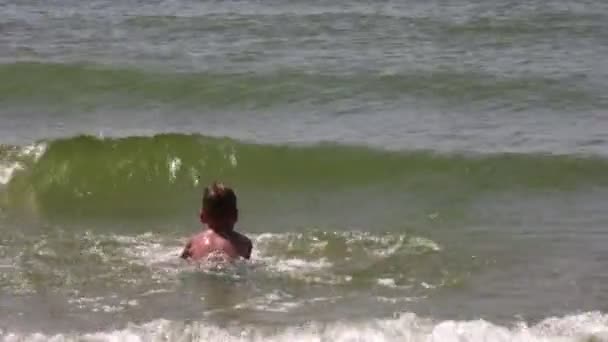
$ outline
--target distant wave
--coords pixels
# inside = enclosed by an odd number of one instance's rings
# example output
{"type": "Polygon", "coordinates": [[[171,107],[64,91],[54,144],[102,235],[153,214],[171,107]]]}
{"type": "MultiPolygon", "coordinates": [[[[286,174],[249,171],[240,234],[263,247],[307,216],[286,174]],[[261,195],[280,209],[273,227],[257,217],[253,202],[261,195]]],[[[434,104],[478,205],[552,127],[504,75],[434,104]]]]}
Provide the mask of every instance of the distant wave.
{"type": "Polygon", "coordinates": [[[539,76],[511,77],[446,69],[384,74],[365,73],[351,74],[331,74],[313,73],[296,70],[280,70],[265,74],[216,72],[194,73],[174,73],[152,72],[131,68],[80,64],[29,63],[0,64],[0,103],[21,106],[56,106],[68,108],[106,105],[134,107],[160,104],[191,107],[199,110],[203,108],[266,108],[289,105],[295,103],[321,105],[345,100],[366,101],[393,101],[408,97],[425,98],[442,105],[456,105],[489,101],[494,105],[514,106],[513,110],[522,110],[522,106],[530,107],[571,109],[608,108],[608,101],[604,95],[587,86],[577,84],[576,80],[555,79],[539,76]]]}

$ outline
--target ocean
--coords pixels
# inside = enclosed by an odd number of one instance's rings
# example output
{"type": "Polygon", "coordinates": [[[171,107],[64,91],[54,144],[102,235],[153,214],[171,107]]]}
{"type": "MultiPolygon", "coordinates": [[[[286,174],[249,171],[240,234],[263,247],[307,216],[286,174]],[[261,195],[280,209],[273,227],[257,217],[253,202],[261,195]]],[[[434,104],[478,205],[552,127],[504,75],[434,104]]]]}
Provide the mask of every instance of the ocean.
{"type": "Polygon", "coordinates": [[[0,341],[312,341],[323,342],[388,341],[608,341],[608,21],[608,2],[601,0],[407,0],[263,0],[0,0],[0,341]],[[197,217],[203,187],[217,179],[235,188],[241,217],[236,227],[254,241],[253,259],[233,264],[187,264],[178,257],[188,237],[202,229],[197,217]]]}

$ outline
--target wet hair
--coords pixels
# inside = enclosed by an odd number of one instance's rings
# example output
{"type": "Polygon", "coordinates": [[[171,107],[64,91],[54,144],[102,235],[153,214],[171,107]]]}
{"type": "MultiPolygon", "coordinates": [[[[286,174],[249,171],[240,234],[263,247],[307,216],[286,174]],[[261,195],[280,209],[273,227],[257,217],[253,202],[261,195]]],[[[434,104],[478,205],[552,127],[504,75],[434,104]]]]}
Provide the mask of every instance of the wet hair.
{"type": "Polygon", "coordinates": [[[213,182],[212,184],[204,189],[202,201],[202,207],[206,214],[213,218],[221,218],[231,216],[235,216],[237,213],[237,200],[235,192],[229,187],[220,182],[213,182]]]}

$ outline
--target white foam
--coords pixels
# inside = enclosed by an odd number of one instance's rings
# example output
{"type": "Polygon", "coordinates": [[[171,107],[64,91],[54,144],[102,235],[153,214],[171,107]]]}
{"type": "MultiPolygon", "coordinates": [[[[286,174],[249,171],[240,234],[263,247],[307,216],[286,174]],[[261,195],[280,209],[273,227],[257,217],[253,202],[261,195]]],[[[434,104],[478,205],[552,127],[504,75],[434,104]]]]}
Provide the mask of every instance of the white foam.
{"type": "Polygon", "coordinates": [[[397,287],[395,280],[391,278],[379,278],[378,280],[377,278],[377,283],[380,285],[394,288],[397,287]]]}
{"type": "Polygon", "coordinates": [[[435,252],[441,251],[442,247],[435,242],[429,239],[421,237],[413,237],[408,240],[408,244],[413,247],[418,247],[418,248],[422,247],[435,252]]]}
{"type": "Polygon", "coordinates": [[[252,298],[242,303],[235,305],[234,308],[238,310],[247,309],[276,312],[287,312],[290,310],[303,304],[302,302],[294,301],[290,301],[293,297],[293,296],[280,290],[276,290],[261,296],[252,298]]]}
{"type": "Polygon", "coordinates": [[[352,276],[346,275],[336,275],[330,270],[334,265],[325,258],[321,258],[316,260],[307,260],[299,258],[288,258],[256,256],[254,255],[257,265],[262,266],[264,270],[270,274],[281,276],[285,276],[309,283],[313,283],[335,285],[347,283],[352,281],[352,276]]]}
{"type": "Polygon", "coordinates": [[[169,170],[169,178],[170,182],[174,182],[176,180],[177,176],[177,172],[181,169],[182,163],[181,159],[177,157],[175,157],[170,160],[168,164],[169,170]]]}
{"type": "Polygon", "coordinates": [[[237,304],[232,308],[239,310],[245,309],[258,310],[268,312],[288,312],[303,305],[322,302],[331,302],[343,298],[342,296],[328,297],[321,297],[297,300],[294,296],[280,290],[276,290],[264,295],[252,298],[242,303],[237,304]]]}
{"type": "MultiPolygon", "coordinates": [[[[284,276],[309,283],[331,284],[335,285],[348,283],[352,281],[352,277],[348,275],[340,275],[333,271],[334,265],[330,260],[316,252],[306,256],[285,256],[285,251],[294,240],[307,239],[311,251],[324,249],[327,242],[312,235],[309,236],[301,233],[284,233],[278,234],[264,233],[250,236],[254,241],[254,249],[251,261],[243,264],[253,264],[256,269],[264,272],[271,277],[278,276],[284,276]],[[278,255],[272,251],[276,248],[279,250],[278,255]]],[[[129,262],[156,269],[155,276],[164,277],[170,277],[176,273],[190,268],[212,272],[219,271],[226,273],[222,263],[207,262],[195,265],[188,265],[182,262],[178,257],[183,247],[184,241],[166,239],[151,233],[136,236],[113,236],[112,238],[124,245],[123,252],[129,258],[129,262]]],[[[369,255],[384,256],[391,256],[405,244],[409,244],[434,251],[440,248],[431,241],[423,239],[407,239],[403,237],[376,236],[365,233],[350,232],[338,234],[345,234],[348,245],[362,240],[375,242],[376,246],[370,247],[369,255]]],[[[400,288],[393,279],[377,279],[379,285],[390,287],[400,288]]],[[[231,272],[238,275],[240,268],[238,272],[231,272]]]]}
{"type": "Polygon", "coordinates": [[[132,299],[125,299],[118,301],[102,297],[80,297],[78,298],[74,298],[68,299],[68,303],[80,309],[85,309],[89,310],[93,312],[104,312],[108,313],[115,312],[119,312],[124,310],[129,307],[139,306],[138,300],[132,299]],[[112,301],[116,303],[108,303],[108,301],[112,301]]]}
{"type": "Polygon", "coordinates": [[[112,239],[124,245],[123,250],[124,254],[128,256],[133,263],[145,266],[154,266],[164,264],[171,264],[176,265],[179,261],[179,255],[183,246],[179,241],[168,241],[151,233],[146,233],[136,236],[131,236],[113,235],[112,239]]]}
{"type": "Polygon", "coordinates": [[[114,235],[109,237],[123,245],[122,251],[131,263],[151,268],[153,272],[153,277],[161,278],[165,281],[175,278],[175,274],[184,271],[203,271],[207,273],[239,279],[248,270],[248,265],[253,264],[255,268],[270,276],[283,276],[309,283],[342,284],[350,282],[353,278],[348,275],[336,275],[331,272],[333,264],[325,258],[310,260],[299,258],[285,258],[268,254],[264,245],[256,243],[264,239],[280,239],[285,238],[285,234],[264,234],[252,237],[256,242],[251,262],[235,263],[217,262],[213,260],[192,264],[185,263],[178,257],[185,241],[168,240],[151,233],[146,233],[136,236],[130,236],[114,235]]]}
{"type": "Polygon", "coordinates": [[[36,161],[43,155],[47,148],[47,144],[43,143],[38,143],[34,144],[28,145],[22,148],[18,155],[21,157],[33,157],[34,161],[36,161]]]}
{"type": "MultiPolygon", "coordinates": [[[[336,285],[350,283],[353,276],[341,274],[334,271],[334,263],[319,253],[301,256],[285,256],[285,249],[289,249],[288,245],[295,239],[308,238],[300,233],[287,233],[277,234],[267,233],[251,236],[254,241],[254,248],[251,261],[234,264],[211,261],[189,265],[178,257],[186,241],[171,239],[150,233],[133,236],[113,235],[104,237],[119,242],[122,246],[121,250],[128,262],[151,268],[153,272],[153,276],[167,280],[174,278],[177,273],[190,270],[200,270],[211,273],[220,272],[222,276],[231,276],[239,279],[242,273],[253,266],[256,271],[261,271],[264,276],[277,277],[287,277],[308,283],[336,285]],[[280,252],[273,252],[276,247],[280,252]]],[[[370,256],[380,251],[380,254],[391,255],[404,243],[413,244],[417,246],[424,245],[430,240],[424,242],[392,237],[384,237],[355,233],[343,233],[348,235],[347,242],[352,243],[356,240],[375,241],[379,244],[370,250],[370,256]]],[[[399,286],[394,279],[387,278],[377,280],[378,285],[396,288],[404,288],[403,284],[399,286]]],[[[313,234],[308,245],[316,245],[319,249],[323,249],[324,240],[315,238],[313,234]]],[[[435,250],[430,246],[428,250],[435,250]]]]}
{"type": "MultiPolygon", "coordinates": [[[[409,253],[439,252],[442,248],[438,244],[431,240],[423,237],[390,234],[382,235],[375,235],[368,232],[356,231],[348,232],[329,232],[325,233],[344,240],[347,247],[347,251],[351,252],[355,249],[364,250],[369,256],[374,257],[386,258],[402,251],[409,253]]],[[[288,249],[298,241],[302,240],[306,240],[307,246],[311,253],[321,252],[329,245],[329,241],[320,239],[314,234],[307,233],[286,233],[278,234],[266,233],[255,236],[254,237],[257,246],[265,246],[269,244],[283,246],[288,249]]]]}
{"type": "Polygon", "coordinates": [[[186,341],[295,342],[306,341],[319,342],[323,341],[342,342],[368,341],[373,342],[404,342],[409,341],[432,342],[464,342],[549,341],[571,342],[580,341],[608,341],[608,316],[597,311],[558,318],[549,318],[536,325],[528,326],[523,322],[512,327],[499,326],[484,320],[435,322],[431,319],[421,318],[409,312],[393,319],[376,319],[363,322],[314,323],[304,326],[292,326],[275,331],[247,325],[222,328],[203,322],[184,323],[160,319],[141,325],[128,324],[124,329],[81,334],[69,334],[45,335],[41,333],[25,334],[0,330],[0,337],[4,342],[23,341],[149,341],[186,341]]]}
{"type": "Polygon", "coordinates": [[[273,270],[280,272],[290,273],[295,272],[301,273],[310,272],[316,271],[329,268],[332,266],[332,263],[328,262],[326,258],[322,258],[318,260],[310,261],[297,258],[282,259],[274,258],[264,258],[264,260],[269,261],[268,265],[268,269],[273,270]]]}
{"type": "Polygon", "coordinates": [[[236,158],[236,153],[233,148],[233,151],[229,154],[228,159],[229,160],[232,167],[235,168],[237,167],[238,163],[237,156],[236,158]]]}
{"type": "Polygon", "coordinates": [[[43,155],[46,150],[47,146],[45,143],[37,143],[22,147],[15,151],[9,152],[10,160],[6,160],[0,163],[0,185],[5,185],[9,183],[15,172],[24,169],[23,159],[28,158],[35,162],[43,155]]]}
{"type": "Polygon", "coordinates": [[[12,177],[15,172],[23,169],[23,165],[21,163],[17,162],[12,162],[14,163],[0,163],[0,185],[4,185],[8,184],[12,177]]]}
{"type": "Polygon", "coordinates": [[[406,297],[400,296],[402,297],[392,297],[394,298],[389,297],[379,296],[375,298],[380,302],[395,304],[400,303],[405,303],[414,302],[426,297],[406,297]]]}
{"type": "Polygon", "coordinates": [[[150,290],[140,294],[140,297],[145,297],[154,295],[159,294],[167,293],[171,293],[173,291],[166,289],[153,289],[155,290],[150,290]]]}
{"type": "Polygon", "coordinates": [[[427,289],[431,289],[436,288],[436,286],[431,284],[425,283],[427,282],[422,282],[420,285],[423,287],[427,289]]]}

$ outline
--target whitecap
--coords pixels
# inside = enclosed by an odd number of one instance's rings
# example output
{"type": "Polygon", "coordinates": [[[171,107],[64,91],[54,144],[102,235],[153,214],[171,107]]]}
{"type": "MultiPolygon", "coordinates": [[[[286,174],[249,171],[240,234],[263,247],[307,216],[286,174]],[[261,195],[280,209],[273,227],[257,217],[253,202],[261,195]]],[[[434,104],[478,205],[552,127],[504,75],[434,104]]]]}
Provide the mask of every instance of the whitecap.
{"type": "Polygon", "coordinates": [[[330,323],[312,322],[303,326],[290,326],[277,329],[268,329],[260,326],[248,325],[221,327],[205,322],[185,322],[160,319],[139,325],[129,324],[122,329],[102,331],[90,333],[61,333],[53,335],[46,335],[42,333],[31,333],[27,334],[9,330],[0,330],[0,339],[5,342],[22,341],[134,341],[138,342],[163,340],[174,341],[279,342],[321,341],[344,342],[362,341],[385,342],[405,342],[409,341],[432,342],[525,342],[547,342],[608,341],[608,315],[598,312],[589,312],[565,317],[550,317],[535,325],[529,326],[523,322],[510,327],[497,325],[483,319],[467,321],[436,321],[432,319],[420,317],[412,313],[404,313],[390,319],[372,319],[365,321],[346,321],[330,323]]]}

